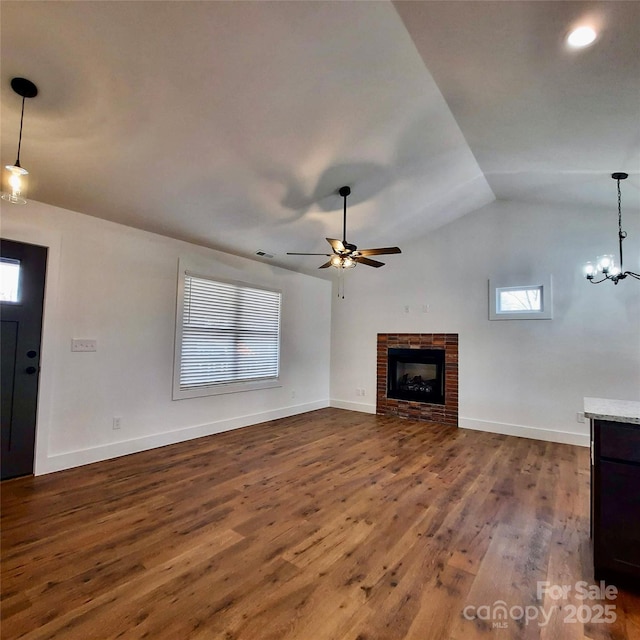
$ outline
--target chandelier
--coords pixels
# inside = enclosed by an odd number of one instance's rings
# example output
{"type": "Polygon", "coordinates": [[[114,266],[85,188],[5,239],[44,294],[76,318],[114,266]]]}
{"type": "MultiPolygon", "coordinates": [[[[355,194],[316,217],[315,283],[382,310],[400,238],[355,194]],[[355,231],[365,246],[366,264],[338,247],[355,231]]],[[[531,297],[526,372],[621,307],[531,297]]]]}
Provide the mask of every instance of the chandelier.
{"type": "Polygon", "coordinates": [[[595,265],[591,262],[587,262],[584,267],[584,273],[587,280],[593,284],[598,284],[608,280],[617,285],[619,281],[624,279],[629,276],[640,280],[640,274],[629,271],[623,271],[623,257],[622,244],[627,235],[622,229],[621,197],[620,182],[628,177],[628,174],[623,172],[616,172],[610,176],[617,181],[618,207],[618,229],[619,251],[619,265],[616,264],[613,254],[607,254],[599,256],[595,265]]]}

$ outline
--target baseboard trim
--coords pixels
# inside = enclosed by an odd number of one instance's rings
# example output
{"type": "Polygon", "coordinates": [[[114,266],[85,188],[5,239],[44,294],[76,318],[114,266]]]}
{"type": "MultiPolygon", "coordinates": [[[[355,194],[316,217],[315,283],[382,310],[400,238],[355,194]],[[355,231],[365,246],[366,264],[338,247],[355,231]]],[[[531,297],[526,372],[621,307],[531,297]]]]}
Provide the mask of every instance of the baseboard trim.
{"type": "MultiPolygon", "coordinates": [[[[586,434],[518,425],[473,419],[460,417],[458,422],[459,428],[474,430],[526,438],[566,444],[571,444],[586,447],[590,447],[590,436],[586,434]]],[[[372,414],[376,414],[376,405],[346,401],[331,398],[330,403],[331,407],[372,414]]]]}
{"type": "Polygon", "coordinates": [[[527,426],[493,422],[461,417],[459,420],[459,427],[462,428],[493,433],[559,443],[576,445],[586,447],[590,447],[590,436],[587,434],[582,434],[571,432],[553,430],[527,426]]]}
{"type": "Polygon", "coordinates": [[[345,401],[340,400],[336,399],[330,399],[330,406],[334,408],[338,408],[348,410],[361,412],[371,414],[376,414],[376,406],[369,404],[345,401]]]}
{"type": "Polygon", "coordinates": [[[319,401],[290,406],[274,410],[252,414],[142,437],[108,444],[81,450],[72,451],[48,456],[44,465],[39,465],[36,469],[35,475],[41,475],[76,467],[194,439],[227,431],[304,413],[331,406],[327,399],[319,401]]]}
{"type": "MultiPolygon", "coordinates": [[[[278,409],[190,427],[85,449],[47,456],[45,465],[37,465],[35,475],[42,475],[173,444],[248,426],[313,411],[331,406],[337,408],[371,414],[377,413],[375,405],[332,399],[285,407],[278,409]]],[[[590,443],[590,435],[473,419],[460,417],[459,422],[460,428],[588,447],[590,443]]]]}

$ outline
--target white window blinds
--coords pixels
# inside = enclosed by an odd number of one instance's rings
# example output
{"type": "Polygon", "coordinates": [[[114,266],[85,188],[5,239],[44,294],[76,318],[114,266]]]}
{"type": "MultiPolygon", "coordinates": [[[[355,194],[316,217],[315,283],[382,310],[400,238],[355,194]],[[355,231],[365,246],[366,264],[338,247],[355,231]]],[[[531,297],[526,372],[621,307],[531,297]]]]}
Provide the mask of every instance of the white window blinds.
{"type": "Polygon", "coordinates": [[[279,350],[281,293],[240,284],[220,282],[187,273],[185,274],[182,316],[182,329],[179,383],[180,391],[238,382],[273,379],[277,378],[279,373],[279,350]]]}

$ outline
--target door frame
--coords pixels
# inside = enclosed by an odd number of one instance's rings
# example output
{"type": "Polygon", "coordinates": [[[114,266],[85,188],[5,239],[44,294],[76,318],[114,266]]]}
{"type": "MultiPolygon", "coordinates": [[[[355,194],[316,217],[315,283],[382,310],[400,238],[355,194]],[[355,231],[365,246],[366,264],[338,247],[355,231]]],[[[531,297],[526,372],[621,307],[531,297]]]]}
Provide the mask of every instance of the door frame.
{"type": "MultiPolygon", "coordinates": [[[[58,470],[51,465],[49,457],[49,441],[55,382],[56,358],[56,349],[65,341],[56,318],[59,318],[58,305],[60,286],[59,282],[62,238],[61,232],[50,229],[34,227],[33,216],[28,215],[30,206],[37,205],[28,202],[25,206],[20,206],[20,214],[27,214],[20,220],[13,216],[4,216],[0,235],[8,240],[47,247],[48,253],[43,308],[43,315],[40,357],[40,368],[36,420],[34,462],[34,475],[40,475],[58,470]]],[[[3,203],[2,209],[17,206],[3,203]]]]}

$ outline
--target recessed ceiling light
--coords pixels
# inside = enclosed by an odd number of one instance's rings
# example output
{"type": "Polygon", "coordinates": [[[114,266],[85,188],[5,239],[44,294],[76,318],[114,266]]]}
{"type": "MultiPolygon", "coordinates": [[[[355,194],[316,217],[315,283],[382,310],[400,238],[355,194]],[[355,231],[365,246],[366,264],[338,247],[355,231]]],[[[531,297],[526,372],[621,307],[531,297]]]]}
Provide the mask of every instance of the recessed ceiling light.
{"type": "Polygon", "coordinates": [[[597,36],[596,32],[592,27],[585,26],[574,29],[567,38],[567,42],[571,47],[578,48],[585,47],[593,43],[597,36]]]}

